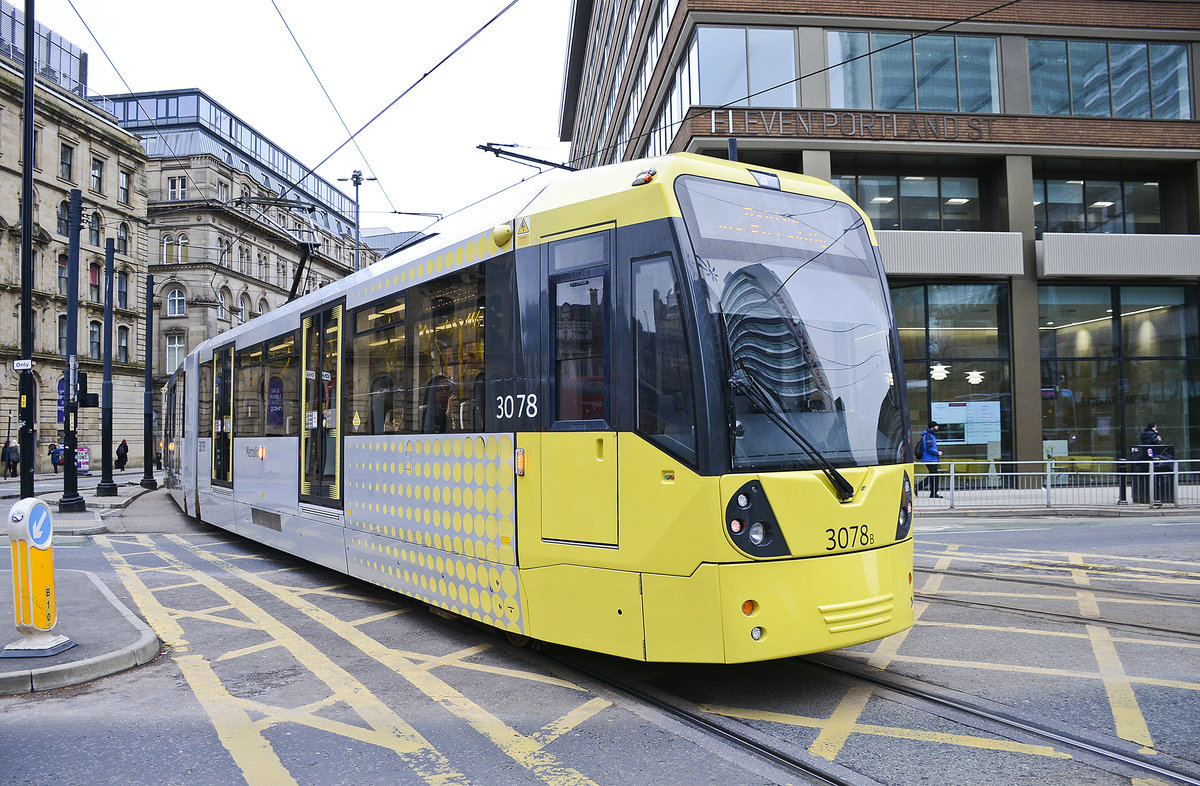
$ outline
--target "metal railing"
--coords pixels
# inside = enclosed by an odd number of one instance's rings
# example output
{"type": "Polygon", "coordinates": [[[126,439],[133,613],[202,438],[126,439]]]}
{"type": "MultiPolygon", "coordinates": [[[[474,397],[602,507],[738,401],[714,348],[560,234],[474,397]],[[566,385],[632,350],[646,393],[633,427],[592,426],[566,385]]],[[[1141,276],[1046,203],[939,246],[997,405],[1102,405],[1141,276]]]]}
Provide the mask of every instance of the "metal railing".
{"type": "Polygon", "coordinates": [[[1200,506],[1200,460],[1137,461],[1105,459],[1056,459],[1044,461],[943,462],[936,476],[940,498],[931,498],[922,463],[917,463],[914,505],[917,510],[1011,508],[1046,508],[1189,507],[1200,506]]]}

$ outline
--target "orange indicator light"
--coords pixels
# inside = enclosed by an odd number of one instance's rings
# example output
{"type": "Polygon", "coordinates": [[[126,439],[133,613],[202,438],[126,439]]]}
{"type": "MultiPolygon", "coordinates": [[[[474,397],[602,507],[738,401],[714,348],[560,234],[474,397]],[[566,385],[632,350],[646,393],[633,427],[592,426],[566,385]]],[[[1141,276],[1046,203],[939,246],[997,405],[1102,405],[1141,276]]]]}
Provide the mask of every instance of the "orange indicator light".
{"type": "Polygon", "coordinates": [[[756,602],[752,600],[747,600],[742,603],[741,609],[744,615],[749,616],[755,612],[757,608],[756,602]]]}
{"type": "Polygon", "coordinates": [[[515,471],[517,476],[524,476],[526,468],[526,456],[524,448],[517,448],[515,451],[515,471]]]}

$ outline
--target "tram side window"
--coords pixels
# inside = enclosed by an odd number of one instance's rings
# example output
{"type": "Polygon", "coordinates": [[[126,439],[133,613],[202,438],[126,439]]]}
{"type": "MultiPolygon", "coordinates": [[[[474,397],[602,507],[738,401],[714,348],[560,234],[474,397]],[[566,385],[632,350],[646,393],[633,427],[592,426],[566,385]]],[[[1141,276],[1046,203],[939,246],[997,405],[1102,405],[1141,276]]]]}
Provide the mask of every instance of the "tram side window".
{"type": "Polygon", "coordinates": [[[240,351],[236,354],[235,389],[235,420],[238,437],[259,437],[264,435],[263,393],[262,389],[264,350],[263,345],[259,345],[240,351]]]}
{"type": "Polygon", "coordinates": [[[211,438],[211,433],[213,421],[213,363],[211,360],[200,364],[198,396],[198,438],[211,438]]]}
{"type": "Polygon", "coordinates": [[[607,411],[606,334],[606,277],[602,272],[591,276],[556,280],[553,286],[554,298],[554,379],[557,398],[556,421],[605,420],[607,411]]]}
{"type": "Polygon", "coordinates": [[[278,436],[295,437],[299,435],[299,423],[300,375],[297,333],[293,332],[265,342],[265,365],[262,371],[264,380],[266,408],[264,431],[266,436],[278,436]]]}
{"type": "Polygon", "coordinates": [[[485,284],[484,265],[477,265],[410,290],[408,304],[412,325],[408,367],[411,371],[414,387],[407,399],[408,421],[414,430],[422,433],[475,432],[483,430],[485,384],[484,347],[485,284]]]}
{"type": "Polygon", "coordinates": [[[372,435],[410,433],[415,430],[411,407],[405,407],[406,400],[413,398],[410,368],[406,361],[406,302],[403,294],[398,297],[378,302],[356,311],[354,315],[352,353],[346,375],[348,382],[345,410],[350,420],[346,425],[349,433],[372,435]]]}
{"type": "Polygon", "coordinates": [[[637,378],[636,405],[638,433],[672,453],[694,463],[697,457],[693,377],[680,297],[680,288],[670,258],[656,258],[633,263],[633,330],[637,378]]]}

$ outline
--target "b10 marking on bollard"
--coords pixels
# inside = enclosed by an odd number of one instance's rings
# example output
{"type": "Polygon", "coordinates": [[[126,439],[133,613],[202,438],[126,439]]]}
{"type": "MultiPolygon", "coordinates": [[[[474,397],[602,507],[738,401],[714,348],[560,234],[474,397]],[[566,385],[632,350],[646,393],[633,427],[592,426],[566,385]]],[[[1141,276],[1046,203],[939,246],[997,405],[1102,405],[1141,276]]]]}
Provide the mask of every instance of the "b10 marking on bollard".
{"type": "Polygon", "coordinates": [[[17,630],[22,634],[22,639],[6,646],[0,653],[0,657],[41,657],[56,654],[72,647],[75,643],[65,636],[49,634],[57,621],[54,584],[52,539],[53,525],[51,511],[45,502],[38,498],[27,498],[16,503],[10,511],[8,524],[12,561],[14,611],[17,630]]]}

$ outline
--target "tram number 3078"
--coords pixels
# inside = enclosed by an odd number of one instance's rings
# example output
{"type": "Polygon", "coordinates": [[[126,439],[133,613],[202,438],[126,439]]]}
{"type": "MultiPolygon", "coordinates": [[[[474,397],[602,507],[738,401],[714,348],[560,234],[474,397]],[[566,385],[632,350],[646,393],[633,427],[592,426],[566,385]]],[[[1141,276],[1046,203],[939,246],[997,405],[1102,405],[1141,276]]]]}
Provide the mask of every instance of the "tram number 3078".
{"type": "Polygon", "coordinates": [[[865,547],[873,544],[875,539],[873,534],[869,532],[868,525],[853,525],[836,529],[826,529],[827,541],[826,551],[832,551],[836,549],[845,549],[857,546],[865,547]]]}
{"type": "Polygon", "coordinates": [[[496,396],[497,419],[507,419],[527,417],[536,417],[538,413],[538,403],[537,394],[525,394],[496,396]]]}

